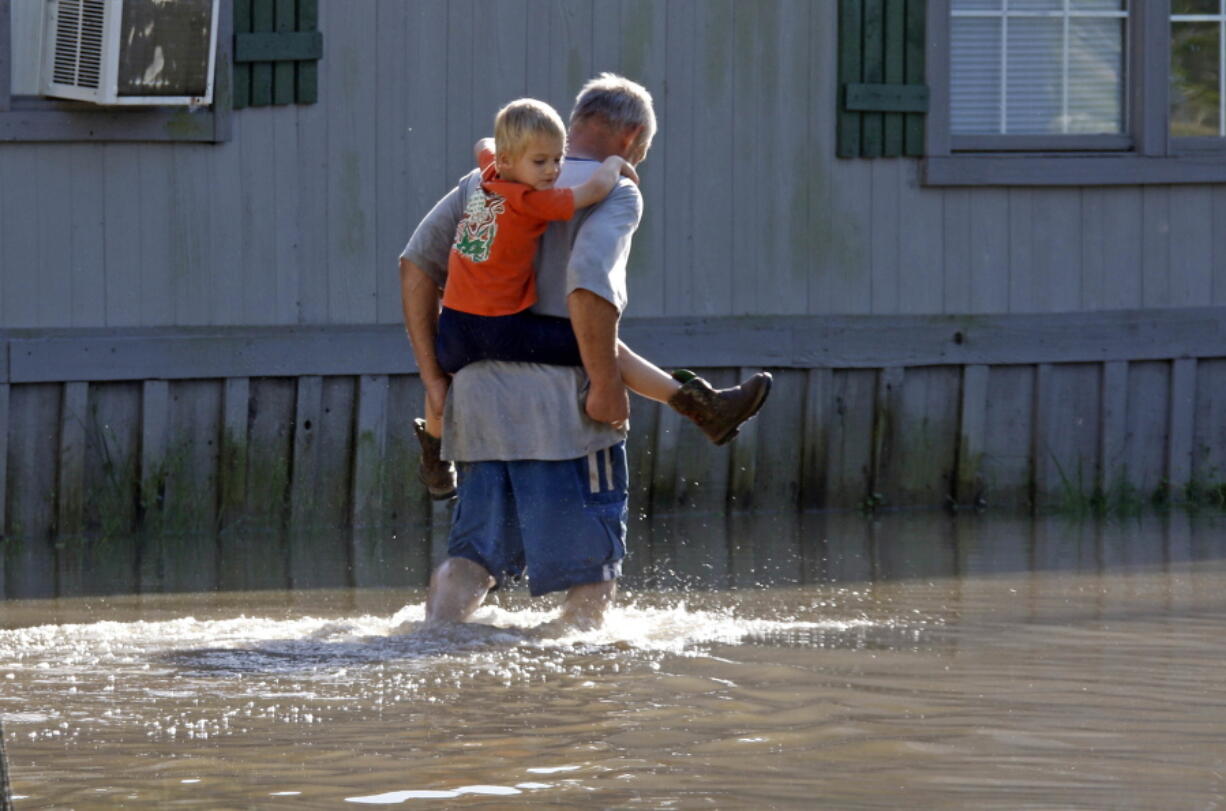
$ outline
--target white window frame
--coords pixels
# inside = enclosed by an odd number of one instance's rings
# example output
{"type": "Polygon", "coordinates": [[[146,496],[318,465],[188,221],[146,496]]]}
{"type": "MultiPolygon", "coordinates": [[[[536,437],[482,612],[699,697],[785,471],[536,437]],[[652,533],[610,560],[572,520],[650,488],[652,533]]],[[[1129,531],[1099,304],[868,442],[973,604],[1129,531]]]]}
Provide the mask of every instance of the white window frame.
{"type": "Polygon", "coordinates": [[[233,39],[232,0],[222,0],[218,12],[218,34],[213,105],[204,108],[162,107],[140,108],[100,107],[84,102],[55,100],[39,96],[12,96],[11,0],[0,0],[0,145],[7,142],[110,142],[127,141],[150,142],[221,142],[229,140],[231,132],[232,44],[233,39]]]}
{"type": "Polygon", "coordinates": [[[1134,0],[1129,4],[1126,103],[1127,133],[1123,136],[953,136],[950,130],[950,0],[928,0],[927,72],[930,88],[930,109],[926,130],[926,156],[923,169],[924,183],[935,186],[1013,185],[1021,186],[1120,185],[1159,183],[1226,183],[1226,138],[1172,138],[1169,133],[1170,0],[1134,0]]]}

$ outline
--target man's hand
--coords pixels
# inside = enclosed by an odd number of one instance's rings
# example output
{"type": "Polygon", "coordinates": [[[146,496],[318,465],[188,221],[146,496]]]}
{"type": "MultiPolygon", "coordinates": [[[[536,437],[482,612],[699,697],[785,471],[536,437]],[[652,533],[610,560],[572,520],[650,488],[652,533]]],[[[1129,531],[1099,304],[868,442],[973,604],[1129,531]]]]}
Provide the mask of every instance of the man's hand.
{"type": "Polygon", "coordinates": [[[618,429],[624,429],[629,419],[629,399],[627,391],[620,378],[602,385],[593,380],[588,391],[585,408],[588,417],[598,422],[607,423],[618,429]]]}

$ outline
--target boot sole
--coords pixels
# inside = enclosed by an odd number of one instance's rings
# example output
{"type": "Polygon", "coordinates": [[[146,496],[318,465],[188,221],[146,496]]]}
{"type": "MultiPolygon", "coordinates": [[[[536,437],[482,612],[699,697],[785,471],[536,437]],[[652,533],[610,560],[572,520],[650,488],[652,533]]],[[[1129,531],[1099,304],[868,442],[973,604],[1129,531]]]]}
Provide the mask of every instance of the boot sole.
{"type": "Polygon", "coordinates": [[[747,414],[734,427],[713,442],[717,447],[726,444],[739,434],[741,427],[758,413],[764,404],[771,390],[773,379],[769,373],[765,373],[765,385],[760,388],[759,395],[750,406],[747,414]]]}

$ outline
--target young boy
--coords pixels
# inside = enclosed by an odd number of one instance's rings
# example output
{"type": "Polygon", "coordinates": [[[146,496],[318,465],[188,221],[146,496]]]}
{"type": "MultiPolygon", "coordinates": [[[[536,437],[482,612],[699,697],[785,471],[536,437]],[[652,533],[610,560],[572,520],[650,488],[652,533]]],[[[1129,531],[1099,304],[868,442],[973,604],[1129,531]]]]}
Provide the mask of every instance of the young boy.
{"type": "MultiPolygon", "coordinates": [[[[537,299],[533,263],[538,240],[550,221],[571,219],[576,210],[602,201],[624,175],[637,184],[634,167],[619,156],[608,157],[585,182],[572,188],[554,188],[565,150],[565,129],[559,115],[548,104],[532,99],[520,99],[505,106],[495,117],[494,138],[479,141],[474,152],[482,172],[481,187],[467,200],[451,251],[438,326],[436,353],[440,365],[449,375],[477,360],[519,361],[572,366],[583,365],[570,320],[528,312],[537,299]]],[[[618,342],[618,368],[627,387],[641,395],[669,405],[695,422],[715,444],[725,444],[760,408],[770,390],[771,376],[763,371],[734,389],[715,390],[700,378],[683,371],[671,376],[618,342]]],[[[422,446],[421,477],[433,499],[446,499],[455,495],[455,465],[440,458],[442,415],[427,408],[425,420],[415,420],[415,432],[422,446]]]]}

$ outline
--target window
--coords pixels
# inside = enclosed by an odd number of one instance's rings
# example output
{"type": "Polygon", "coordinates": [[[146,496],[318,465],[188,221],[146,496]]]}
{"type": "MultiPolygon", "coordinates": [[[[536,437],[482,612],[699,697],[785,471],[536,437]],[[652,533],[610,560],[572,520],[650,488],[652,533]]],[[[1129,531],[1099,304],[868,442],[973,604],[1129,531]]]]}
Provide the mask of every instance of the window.
{"type": "Polygon", "coordinates": [[[1226,137],[1226,107],[1221,100],[1226,70],[1226,0],[1172,0],[1170,110],[1170,129],[1172,137],[1226,137]]]}
{"type": "Polygon", "coordinates": [[[229,135],[229,82],[231,15],[232,2],[225,0],[219,5],[217,71],[213,106],[199,109],[160,107],[129,108],[101,107],[84,102],[73,102],[48,99],[39,95],[38,61],[41,52],[44,0],[0,0],[0,143],[18,141],[189,141],[206,142],[225,141],[229,135]]]}
{"type": "Polygon", "coordinates": [[[932,103],[925,175],[932,185],[1073,185],[1226,182],[1226,115],[1221,94],[1226,62],[1226,0],[930,0],[928,55],[932,103]]]}

